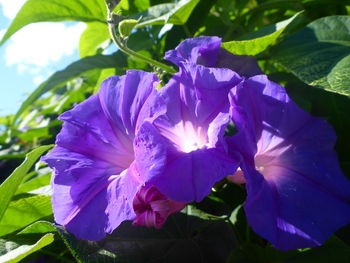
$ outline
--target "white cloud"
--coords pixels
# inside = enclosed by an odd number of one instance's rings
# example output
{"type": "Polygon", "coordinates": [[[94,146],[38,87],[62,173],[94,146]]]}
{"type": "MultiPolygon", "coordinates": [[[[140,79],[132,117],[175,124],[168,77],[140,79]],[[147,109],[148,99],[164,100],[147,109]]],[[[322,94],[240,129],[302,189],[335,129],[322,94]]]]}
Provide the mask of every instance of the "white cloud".
{"type": "Polygon", "coordinates": [[[33,78],[33,83],[36,85],[38,85],[42,83],[46,78],[44,76],[40,75],[37,76],[33,78]]]}
{"type": "Polygon", "coordinates": [[[10,19],[13,19],[22,6],[25,2],[27,0],[0,0],[0,4],[2,7],[4,16],[5,16],[10,19]]]}
{"type": "MultiPolygon", "coordinates": [[[[5,51],[5,60],[7,66],[16,66],[18,72],[28,74],[34,75],[33,82],[37,84],[43,79],[43,75],[47,77],[49,73],[56,70],[54,65],[63,58],[72,55],[78,47],[80,35],[86,27],[84,23],[60,23],[44,22],[38,23],[30,24],[14,34],[6,43],[4,47],[5,51]]],[[[26,0],[0,0],[0,6],[2,7],[3,15],[12,20],[26,0]]],[[[5,33],[6,29],[0,29],[0,40],[5,33]]]]}
{"type": "Polygon", "coordinates": [[[43,23],[38,23],[29,25],[24,28],[11,37],[10,41],[6,47],[5,52],[6,64],[10,66],[16,64],[31,65],[43,67],[58,61],[64,56],[72,55],[74,51],[78,46],[80,36],[85,27],[84,23],[78,23],[72,26],[68,26],[62,23],[54,23],[47,22],[43,23]]]}

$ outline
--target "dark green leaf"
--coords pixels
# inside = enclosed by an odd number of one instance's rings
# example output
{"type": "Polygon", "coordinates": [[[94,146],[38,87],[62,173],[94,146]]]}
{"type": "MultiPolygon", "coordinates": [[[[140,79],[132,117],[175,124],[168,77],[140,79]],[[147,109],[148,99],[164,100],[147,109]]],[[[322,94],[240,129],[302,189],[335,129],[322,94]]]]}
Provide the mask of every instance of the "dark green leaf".
{"type": "Polygon", "coordinates": [[[346,263],[350,262],[350,247],[341,241],[341,240],[334,236],[330,239],[323,245],[309,250],[303,251],[302,253],[298,253],[295,257],[285,262],[288,263],[328,263],[332,262],[342,263],[346,263]]]}
{"type": "Polygon", "coordinates": [[[26,25],[37,22],[56,21],[79,21],[90,22],[94,21],[105,22],[106,12],[106,8],[103,0],[90,0],[88,1],[82,0],[27,0],[18,13],[0,42],[0,45],[4,43],[9,37],[26,25]]]}
{"type": "Polygon", "coordinates": [[[13,196],[29,170],[41,155],[54,146],[52,145],[46,145],[37,148],[26,155],[25,161],[18,167],[15,170],[0,186],[0,221],[4,214],[13,196]]]}
{"type": "Polygon", "coordinates": [[[253,243],[247,243],[233,251],[229,258],[228,263],[271,263],[283,263],[288,259],[293,257],[298,252],[295,250],[293,251],[283,252],[268,246],[263,247],[253,243]]]}
{"type": "Polygon", "coordinates": [[[273,59],[306,83],[312,86],[345,95],[350,95],[350,16],[332,16],[319,19],[311,23],[306,27],[288,38],[277,46],[273,51],[273,59]]]}
{"type": "Polygon", "coordinates": [[[125,222],[114,231],[112,235],[99,242],[90,242],[76,239],[61,227],[56,228],[69,247],[75,257],[82,262],[141,262],[145,263],[149,262],[156,263],[165,262],[169,263],[176,262],[188,263],[199,262],[205,263],[210,262],[222,263],[226,262],[227,257],[231,250],[235,248],[236,242],[233,232],[230,226],[222,220],[214,220],[216,221],[204,220],[193,216],[189,216],[179,213],[168,218],[167,223],[162,229],[158,230],[151,228],[132,226],[130,222],[125,222]]]}

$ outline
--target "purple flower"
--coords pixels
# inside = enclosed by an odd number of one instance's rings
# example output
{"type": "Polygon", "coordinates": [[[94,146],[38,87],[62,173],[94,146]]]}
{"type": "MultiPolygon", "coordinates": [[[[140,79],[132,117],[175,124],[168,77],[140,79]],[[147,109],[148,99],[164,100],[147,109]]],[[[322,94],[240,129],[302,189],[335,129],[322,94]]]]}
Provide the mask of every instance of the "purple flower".
{"type": "Polygon", "coordinates": [[[244,206],[249,223],[256,232],[268,240],[278,249],[285,250],[317,246],[324,242],[336,230],[350,221],[350,207],[347,203],[350,199],[350,182],[342,175],[334,148],[336,138],[333,130],[325,120],[313,117],[299,108],[288,96],[284,88],[268,80],[264,74],[247,79],[243,84],[232,89],[230,94],[232,119],[238,130],[237,135],[227,139],[232,152],[236,157],[236,151],[240,152],[242,156],[241,168],[245,177],[247,193],[247,199],[244,206]]]}
{"type": "Polygon", "coordinates": [[[165,58],[180,67],[180,72],[174,75],[167,85],[159,90],[157,94],[150,97],[148,107],[148,121],[142,125],[135,139],[136,162],[140,173],[149,175],[152,184],[168,197],[181,202],[200,201],[209,194],[214,184],[226,176],[235,172],[238,166],[238,159],[233,156],[229,157],[227,145],[223,137],[227,126],[230,121],[228,92],[244,79],[228,68],[234,68],[239,72],[250,76],[261,72],[254,58],[246,56],[235,56],[220,48],[221,39],[216,37],[200,37],[183,41],[177,48],[166,53],[165,58]]]}
{"type": "Polygon", "coordinates": [[[173,76],[167,85],[160,89],[156,96],[150,96],[147,108],[158,116],[154,116],[150,112],[148,121],[141,125],[135,140],[136,164],[141,174],[148,174],[151,183],[157,187],[163,194],[172,199],[181,202],[200,201],[209,194],[214,184],[226,176],[235,172],[238,166],[238,160],[228,155],[227,145],[223,137],[227,126],[230,121],[228,93],[232,88],[240,83],[242,79],[239,75],[229,69],[207,68],[203,66],[190,64],[183,64],[181,71],[173,76]]]}
{"type": "Polygon", "coordinates": [[[52,203],[56,223],[64,226],[79,238],[91,240],[98,240],[114,230],[123,220],[134,220],[137,216],[133,208],[133,204],[135,196],[148,179],[137,171],[133,141],[139,125],[143,120],[144,105],[151,94],[156,92],[155,88],[158,84],[158,79],[154,74],[138,71],[128,71],[126,75],[121,77],[113,76],[104,81],[98,94],[91,97],[71,110],[62,114],[59,119],[64,121],[63,127],[56,140],[57,147],[42,159],[54,169],[52,181],[53,191],[52,203]]]}
{"type": "Polygon", "coordinates": [[[176,49],[167,52],[165,58],[179,66],[184,71],[189,64],[198,64],[210,67],[220,67],[232,69],[245,77],[255,76],[234,86],[230,93],[231,113],[232,120],[239,132],[234,136],[225,138],[230,152],[233,158],[237,158],[238,153],[241,157],[241,167],[227,178],[237,183],[245,183],[248,195],[245,205],[247,217],[253,229],[259,234],[267,239],[276,247],[283,250],[308,247],[319,245],[337,229],[350,221],[350,211],[348,203],[350,196],[350,183],[341,173],[334,148],[335,135],[332,129],[324,120],[310,116],[299,108],[290,100],[283,87],[269,81],[261,72],[254,59],[247,56],[235,56],[220,48],[221,39],[216,37],[200,37],[183,41],[176,49]]]}

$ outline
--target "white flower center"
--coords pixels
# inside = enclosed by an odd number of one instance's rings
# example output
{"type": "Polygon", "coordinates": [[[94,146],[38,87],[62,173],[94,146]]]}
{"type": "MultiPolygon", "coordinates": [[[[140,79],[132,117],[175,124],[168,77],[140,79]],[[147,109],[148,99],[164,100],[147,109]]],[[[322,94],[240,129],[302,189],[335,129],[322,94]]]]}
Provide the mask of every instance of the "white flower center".
{"type": "Polygon", "coordinates": [[[206,146],[208,142],[207,135],[207,131],[201,127],[195,127],[192,122],[186,121],[181,121],[171,129],[160,127],[158,127],[162,135],[171,140],[178,149],[180,151],[188,153],[202,148],[206,146]]]}

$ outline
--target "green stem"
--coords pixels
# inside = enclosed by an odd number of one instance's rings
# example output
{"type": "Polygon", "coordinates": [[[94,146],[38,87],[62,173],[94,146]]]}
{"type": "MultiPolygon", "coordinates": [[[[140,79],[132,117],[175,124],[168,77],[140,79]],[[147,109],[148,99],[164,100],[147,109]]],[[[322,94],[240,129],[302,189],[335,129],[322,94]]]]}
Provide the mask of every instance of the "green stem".
{"type": "Polygon", "coordinates": [[[147,63],[155,65],[157,67],[162,69],[171,74],[175,74],[176,72],[173,68],[162,63],[152,59],[144,56],[130,49],[120,41],[121,40],[117,37],[117,33],[116,33],[114,21],[111,14],[109,14],[108,19],[108,26],[110,35],[114,43],[118,46],[121,51],[129,55],[142,60],[146,62],[147,63]]]}

